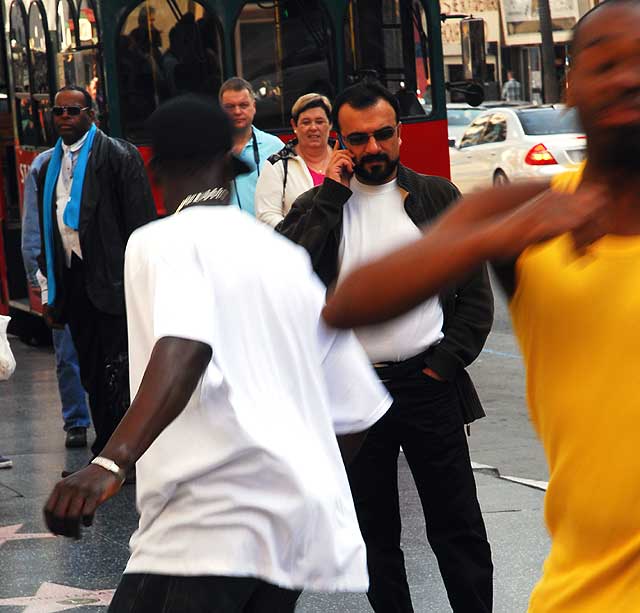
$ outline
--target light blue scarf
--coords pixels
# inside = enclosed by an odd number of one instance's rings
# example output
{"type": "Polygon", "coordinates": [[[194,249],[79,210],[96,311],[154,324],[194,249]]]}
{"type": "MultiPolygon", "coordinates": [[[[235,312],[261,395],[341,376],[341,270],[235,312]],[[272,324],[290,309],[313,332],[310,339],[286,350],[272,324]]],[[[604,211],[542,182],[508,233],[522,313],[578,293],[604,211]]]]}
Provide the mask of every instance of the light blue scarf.
{"type": "MultiPolygon", "coordinates": [[[[63,155],[62,140],[60,137],[55,146],[47,171],[43,199],[43,227],[46,261],[47,265],[48,299],[49,305],[53,305],[56,297],[55,260],[53,214],[53,199],[62,163],[63,155]]],[[[78,158],[73,173],[72,187],[69,200],[66,206],[63,217],[64,223],[69,227],[77,231],[79,227],[81,200],[85,174],[89,156],[97,129],[94,123],[90,129],[86,139],[78,154],[78,158]]]]}

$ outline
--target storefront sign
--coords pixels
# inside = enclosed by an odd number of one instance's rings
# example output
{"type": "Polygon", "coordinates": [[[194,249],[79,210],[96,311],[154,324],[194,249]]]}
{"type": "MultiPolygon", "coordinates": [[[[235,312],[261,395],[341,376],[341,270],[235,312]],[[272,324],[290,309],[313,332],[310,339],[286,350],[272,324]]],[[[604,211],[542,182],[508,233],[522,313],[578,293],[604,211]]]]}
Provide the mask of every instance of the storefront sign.
{"type": "MultiPolygon", "coordinates": [[[[445,14],[460,14],[485,19],[485,42],[491,42],[500,41],[500,24],[498,0],[441,0],[441,12],[445,14]]],[[[448,19],[442,25],[442,32],[443,50],[445,56],[461,56],[460,19],[448,19]]]]}
{"type": "MultiPolygon", "coordinates": [[[[506,45],[533,45],[541,43],[540,30],[538,15],[538,0],[500,0],[506,45]]],[[[549,0],[553,26],[553,37],[555,42],[565,42],[569,40],[571,35],[571,30],[579,17],[579,9],[577,0],[549,0]]]]}

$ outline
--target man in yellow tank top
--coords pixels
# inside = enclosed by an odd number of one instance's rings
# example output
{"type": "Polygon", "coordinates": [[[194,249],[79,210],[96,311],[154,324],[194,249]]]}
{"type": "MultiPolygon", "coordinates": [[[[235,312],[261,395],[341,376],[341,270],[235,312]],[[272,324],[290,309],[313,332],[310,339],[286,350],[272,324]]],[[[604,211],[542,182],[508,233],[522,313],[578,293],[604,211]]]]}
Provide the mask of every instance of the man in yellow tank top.
{"type": "Polygon", "coordinates": [[[497,276],[509,296],[511,315],[526,366],[528,400],[532,421],[542,441],[551,472],[545,503],[545,519],[553,542],[542,576],[531,597],[529,613],[639,613],[640,607],[640,2],[636,0],[607,0],[584,17],[575,29],[568,102],[578,109],[588,140],[588,162],[574,173],[557,177],[551,186],[520,185],[471,196],[440,219],[420,241],[358,271],[346,279],[328,303],[324,313],[328,323],[342,327],[375,323],[403,312],[486,259],[493,261],[497,276]]]}

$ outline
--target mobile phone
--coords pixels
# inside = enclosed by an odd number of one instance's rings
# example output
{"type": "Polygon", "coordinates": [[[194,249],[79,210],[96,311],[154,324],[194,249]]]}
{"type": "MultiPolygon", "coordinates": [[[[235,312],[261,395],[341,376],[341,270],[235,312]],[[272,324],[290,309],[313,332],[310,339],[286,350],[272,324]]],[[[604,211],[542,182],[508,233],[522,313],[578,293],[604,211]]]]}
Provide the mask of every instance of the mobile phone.
{"type": "Polygon", "coordinates": [[[337,139],[340,146],[340,149],[347,149],[347,148],[342,137],[340,133],[337,133],[337,139]]]}

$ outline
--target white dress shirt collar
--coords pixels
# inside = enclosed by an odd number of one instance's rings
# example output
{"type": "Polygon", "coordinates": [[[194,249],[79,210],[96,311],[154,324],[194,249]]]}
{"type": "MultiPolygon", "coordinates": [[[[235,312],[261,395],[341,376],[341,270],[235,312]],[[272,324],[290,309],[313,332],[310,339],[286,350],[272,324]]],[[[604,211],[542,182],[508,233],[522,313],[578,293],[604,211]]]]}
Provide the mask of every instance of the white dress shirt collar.
{"type": "Polygon", "coordinates": [[[82,137],[71,145],[66,145],[63,141],[62,144],[63,152],[66,156],[69,152],[74,153],[78,152],[82,147],[86,141],[90,132],[88,130],[82,137]]]}

